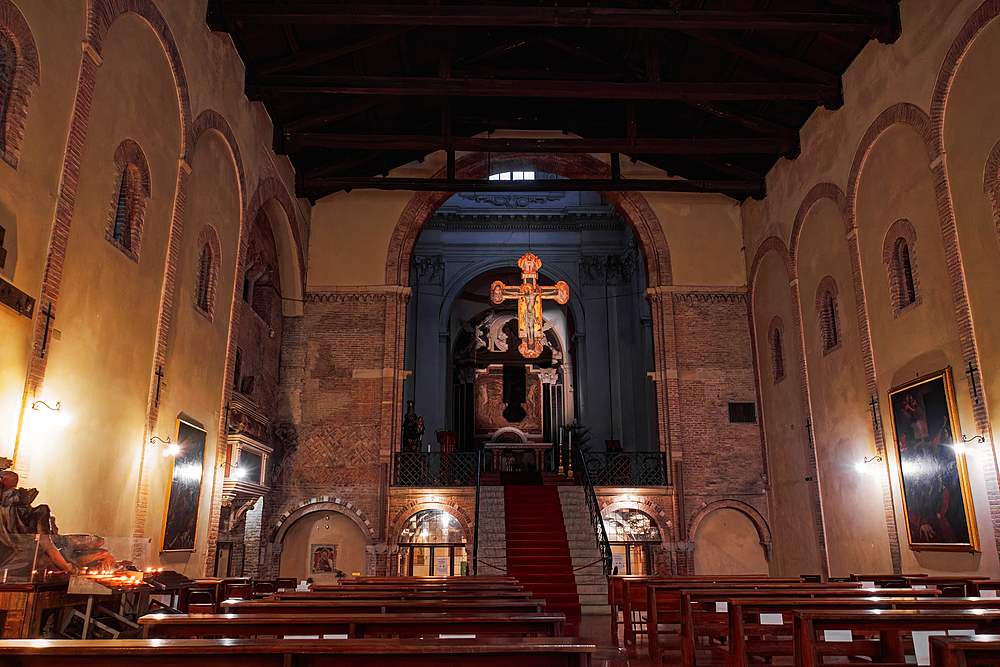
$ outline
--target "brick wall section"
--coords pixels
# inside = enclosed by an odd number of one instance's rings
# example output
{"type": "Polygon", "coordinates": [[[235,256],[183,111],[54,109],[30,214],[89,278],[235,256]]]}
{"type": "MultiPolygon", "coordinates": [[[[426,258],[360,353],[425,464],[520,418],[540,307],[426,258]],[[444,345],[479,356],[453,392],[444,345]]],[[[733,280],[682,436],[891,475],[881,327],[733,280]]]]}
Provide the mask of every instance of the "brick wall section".
{"type": "Polygon", "coordinates": [[[388,432],[392,428],[395,405],[383,406],[386,391],[392,392],[399,373],[385,367],[387,335],[395,347],[397,322],[387,322],[387,313],[405,305],[406,292],[382,289],[369,291],[310,293],[305,300],[302,317],[287,319],[284,333],[278,421],[289,431],[265,510],[263,540],[271,540],[287,514],[316,499],[337,497],[365,516],[372,531],[371,539],[384,534],[384,517],[386,508],[384,462],[380,451],[400,436],[388,432]]]}
{"type": "Polygon", "coordinates": [[[685,526],[706,505],[724,499],[737,499],[749,505],[767,517],[767,499],[764,493],[764,462],[761,456],[760,432],[757,424],[729,424],[728,402],[756,402],[756,390],[746,311],[746,300],[744,294],[691,292],[673,294],[679,412],[678,439],[671,445],[683,460],[685,526]]]}

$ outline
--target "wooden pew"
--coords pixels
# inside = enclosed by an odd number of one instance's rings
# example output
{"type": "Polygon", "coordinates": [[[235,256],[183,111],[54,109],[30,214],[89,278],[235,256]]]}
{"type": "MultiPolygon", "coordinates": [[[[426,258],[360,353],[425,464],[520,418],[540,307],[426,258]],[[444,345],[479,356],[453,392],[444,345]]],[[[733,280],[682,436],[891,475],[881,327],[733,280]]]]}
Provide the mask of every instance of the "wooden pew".
{"type": "Polygon", "coordinates": [[[454,599],[528,599],[534,595],[531,591],[523,590],[458,590],[454,589],[440,590],[423,590],[403,591],[395,590],[340,589],[336,590],[306,591],[278,591],[267,599],[284,600],[354,599],[375,599],[379,598],[399,600],[412,599],[439,599],[443,598],[454,599]]]}
{"type": "Polygon", "coordinates": [[[474,634],[478,636],[533,636],[561,637],[566,615],[560,613],[526,614],[490,614],[482,613],[459,615],[436,613],[400,613],[396,614],[201,614],[179,615],[151,614],[139,618],[138,623],[143,629],[143,638],[188,638],[214,636],[231,638],[269,636],[302,636],[345,635],[349,638],[361,638],[372,636],[418,637],[445,634],[474,634]]]}
{"type": "MultiPolygon", "coordinates": [[[[913,609],[901,610],[855,610],[826,608],[821,610],[797,610],[793,612],[794,667],[819,667],[823,664],[820,656],[834,653],[845,656],[871,656],[878,659],[881,667],[907,665],[902,634],[920,630],[974,629],[978,633],[996,632],[1000,627],[1000,610],[913,609]],[[866,635],[863,639],[839,642],[827,642],[823,634],[828,630],[845,630],[866,635]],[[878,634],[878,638],[868,638],[878,634]]],[[[872,663],[847,662],[837,665],[855,665],[872,663]]]]}
{"type": "Polygon", "coordinates": [[[682,595],[683,591],[700,592],[728,597],[758,590],[780,592],[784,591],[811,592],[822,592],[840,590],[859,590],[859,583],[815,584],[804,584],[800,582],[778,582],[766,580],[755,580],[733,581],[721,583],[690,582],[650,583],[646,586],[647,597],[646,606],[646,631],[650,656],[658,660],[661,656],[661,644],[659,640],[659,625],[664,624],[680,625],[682,621],[682,595]]]}
{"type": "Polygon", "coordinates": [[[612,610],[612,637],[614,646],[618,646],[618,612],[622,613],[625,645],[634,647],[637,635],[646,631],[641,615],[646,612],[647,594],[646,586],[651,583],[689,583],[694,584],[748,581],[768,581],[778,583],[800,583],[800,578],[771,578],[761,575],[707,575],[681,576],[639,575],[610,575],[608,588],[610,605],[612,610]]]}
{"type": "Polygon", "coordinates": [[[471,598],[461,599],[436,598],[428,599],[393,600],[379,599],[309,600],[256,600],[252,601],[230,600],[222,603],[222,613],[244,614],[248,613],[279,614],[297,613],[302,614],[331,613],[434,613],[467,614],[480,612],[521,614],[526,613],[541,613],[545,611],[546,601],[541,599],[507,599],[471,598]]]}
{"type": "Polygon", "coordinates": [[[352,639],[335,641],[323,640],[261,640],[233,639],[224,643],[214,640],[167,639],[153,640],[134,639],[118,640],[0,640],[0,665],[24,667],[185,667],[208,665],[215,667],[283,667],[300,664],[321,664],[325,667],[353,667],[360,664],[389,664],[404,667],[462,667],[472,664],[482,667],[509,667],[512,663],[522,667],[590,667],[595,644],[577,638],[505,638],[483,637],[475,640],[459,639],[436,640],[352,639]]]}
{"type": "Polygon", "coordinates": [[[977,635],[964,637],[944,637],[934,636],[930,638],[930,667],[995,667],[1000,664],[1000,635],[977,635]]]}
{"type": "MultiPolygon", "coordinates": [[[[939,598],[940,591],[934,590],[915,591],[910,589],[827,589],[814,587],[798,589],[741,591],[734,599],[734,592],[725,590],[705,591],[681,591],[681,625],[679,635],[682,664],[689,667],[696,664],[695,652],[702,645],[710,645],[713,638],[727,638],[726,644],[716,646],[718,652],[726,655],[726,662],[738,661],[747,654],[747,635],[761,634],[785,636],[786,647],[777,641],[775,655],[791,655],[791,611],[800,608],[820,608],[844,606],[850,608],[893,608],[893,600],[927,601],[930,606],[939,598]],[[772,614],[784,620],[784,626],[759,623],[757,617],[762,613],[772,614]]],[[[764,656],[763,650],[753,643],[754,654],[764,656]]],[[[654,646],[652,639],[650,645],[652,655],[654,646]]]]}
{"type": "MultiPolygon", "coordinates": [[[[879,595],[871,598],[808,599],[762,598],[733,598],[729,600],[729,615],[728,645],[724,650],[726,667],[740,667],[772,661],[775,656],[791,656],[793,652],[793,615],[796,610],[835,609],[949,609],[966,610],[971,608],[1000,610],[1000,600],[989,598],[948,598],[931,596],[911,597],[888,595],[879,595]],[[760,614],[773,614],[775,623],[761,623],[760,614]],[[755,636],[762,639],[750,639],[755,636]]],[[[939,593],[935,591],[912,591],[916,593],[939,593]]]]}

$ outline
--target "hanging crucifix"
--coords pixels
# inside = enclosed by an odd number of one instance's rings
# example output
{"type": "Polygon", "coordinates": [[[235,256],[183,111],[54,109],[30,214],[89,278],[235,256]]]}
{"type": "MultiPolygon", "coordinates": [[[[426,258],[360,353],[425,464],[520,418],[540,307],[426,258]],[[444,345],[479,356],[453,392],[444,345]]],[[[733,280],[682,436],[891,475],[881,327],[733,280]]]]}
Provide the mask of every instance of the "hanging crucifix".
{"type": "Polygon", "coordinates": [[[569,296],[569,289],[566,282],[560,281],[551,287],[542,287],[537,284],[538,270],[542,264],[541,260],[531,253],[527,253],[517,262],[522,271],[522,284],[514,286],[507,286],[501,281],[493,281],[490,292],[491,300],[496,304],[500,304],[506,299],[518,299],[518,331],[521,342],[518,349],[525,358],[536,358],[541,354],[543,347],[542,343],[543,335],[542,299],[552,299],[561,304],[567,303],[569,296]]]}

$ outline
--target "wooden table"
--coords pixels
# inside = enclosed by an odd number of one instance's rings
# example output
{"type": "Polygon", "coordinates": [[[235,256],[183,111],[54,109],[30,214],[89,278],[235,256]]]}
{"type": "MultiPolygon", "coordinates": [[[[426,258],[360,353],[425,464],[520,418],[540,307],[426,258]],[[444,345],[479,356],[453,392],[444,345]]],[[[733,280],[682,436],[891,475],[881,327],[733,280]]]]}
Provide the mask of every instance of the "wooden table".
{"type": "MultiPolygon", "coordinates": [[[[794,667],[820,667],[820,636],[827,630],[848,630],[855,632],[881,635],[879,640],[856,640],[843,642],[842,655],[865,655],[878,656],[883,662],[905,665],[905,655],[901,635],[915,631],[961,629],[973,628],[978,633],[1000,630],[1000,610],[860,610],[824,609],[820,610],[798,610],[793,613],[794,667]]],[[[828,645],[836,642],[824,642],[828,645]]]]}
{"type": "Polygon", "coordinates": [[[479,598],[457,599],[444,598],[436,599],[387,600],[383,599],[307,600],[229,600],[222,603],[223,613],[248,614],[277,614],[356,613],[431,613],[474,614],[478,612],[523,614],[545,612],[546,601],[541,599],[487,599],[479,598]]]}
{"type": "Polygon", "coordinates": [[[223,642],[208,639],[108,640],[9,640],[0,642],[0,664],[15,664],[21,667],[198,667],[205,665],[216,667],[285,667],[298,664],[321,664],[325,667],[355,667],[360,664],[380,664],[409,667],[504,667],[589,667],[596,645],[580,638],[505,638],[484,637],[473,640],[442,640],[438,639],[406,640],[379,639],[315,640],[262,640],[234,639],[223,642]]]}
{"type": "Polygon", "coordinates": [[[143,628],[143,638],[189,638],[207,636],[235,637],[345,635],[349,638],[362,638],[375,635],[410,637],[432,636],[442,634],[470,634],[489,636],[530,636],[561,637],[566,615],[559,613],[533,614],[478,614],[455,615],[440,613],[402,613],[397,614],[321,614],[305,616],[300,614],[203,614],[176,615],[156,614],[143,616],[138,621],[143,628]]]}

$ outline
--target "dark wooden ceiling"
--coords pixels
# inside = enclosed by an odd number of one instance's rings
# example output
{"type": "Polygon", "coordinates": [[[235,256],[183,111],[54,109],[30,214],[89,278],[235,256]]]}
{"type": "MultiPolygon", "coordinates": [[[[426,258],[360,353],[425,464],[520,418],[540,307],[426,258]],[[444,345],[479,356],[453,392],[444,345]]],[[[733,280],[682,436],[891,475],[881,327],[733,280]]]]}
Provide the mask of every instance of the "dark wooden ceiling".
{"type": "MultiPolygon", "coordinates": [[[[246,66],[246,95],[264,103],[275,125],[274,149],[289,156],[297,171],[297,195],[314,200],[342,189],[363,188],[469,191],[502,188],[502,182],[454,180],[454,151],[604,153],[613,156],[609,180],[558,182],[567,189],[720,192],[738,199],[763,196],[765,174],[779,157],[798,156],[798,131],[819,104],[833,111],[842,105],[841,75],[868,41],[894,42],[900,29],[897,0],[638,0],[592,4],[577,0],[504,0],[473,2],[454,0],[382,4],[288,0],[209,0],[207,21],[212,30],[229,32],[246,66]],[[446,179],[384,179],[390,170],[439,150],[448,151],[446,179]],[[671,176],[672,180],[619,178],[620,157],[644,162],[671,176]],[[567,136],[556,139],[501,139],[483,134],[499,130],[560,130],[567,136]]],[[[552,180],[537,184],[551,191],[552,180]]]]}

